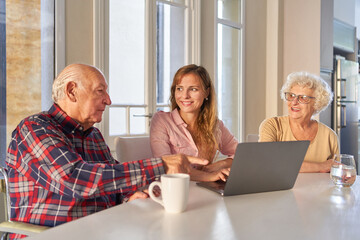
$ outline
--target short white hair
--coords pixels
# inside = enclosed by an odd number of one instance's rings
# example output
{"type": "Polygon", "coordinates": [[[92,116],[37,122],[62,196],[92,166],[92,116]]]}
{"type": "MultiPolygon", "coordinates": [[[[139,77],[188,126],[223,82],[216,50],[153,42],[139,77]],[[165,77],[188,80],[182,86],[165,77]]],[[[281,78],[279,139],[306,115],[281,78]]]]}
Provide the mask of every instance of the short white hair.
{"type": "Polygon", "coordinates": [[[287,79],[281,90],[281,97],[285,102],[285,92],[290,92],[291,88],[297,85],[311,89],[314,91],[315,103],[314,105],[315,113],[316,114],[326,109],[331,102],[333,98],[333,94],[329,85],[320,77],[316,75],[312,74],[308,72],[293,72],[287,76],[287,79]]]}
{"type": "Polygon", "coordinates": [[[55,78],[55,79],[52,86],[52,98],[55,103],[58,103],[58,101],[63,99],[65,96],[66,87],[69,82],[73,82],[76,83],[78,88],[83,89],[83,85],[82,80],[84,77],[84,68],[88,65],[80,64],[72,64],[68,66],[55,78]]]}

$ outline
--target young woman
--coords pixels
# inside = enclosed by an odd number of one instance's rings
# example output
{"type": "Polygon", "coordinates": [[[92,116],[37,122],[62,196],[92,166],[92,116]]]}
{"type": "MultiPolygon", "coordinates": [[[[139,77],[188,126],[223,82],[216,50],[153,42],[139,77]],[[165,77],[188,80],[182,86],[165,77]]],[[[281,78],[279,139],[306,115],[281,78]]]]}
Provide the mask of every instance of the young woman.
{"type": "Polygon", "coordinates": [[[238,142],[235,138],[224,125],[222,121],[218,119],[214,86],[208,73],[204,67],[192,64],[180,68],[175,74],[171,88],[171,94],[170,98],[171,112],[164,112],[162,111],[155,113],[151,121],[151,128],[150,133],[151,147],[154,157],[158,157],[163,155],[180,153],[188,156],[201,158],[209,160],[209,165],[202,167],[197,167],[191,174],[191,179],[198,181],[214,181],[220,179],[225,180],[232,163],[232,159],[236,149],[238,142]],[[220,152],[228,157],[224,160],[213,162],[220,152]]]}

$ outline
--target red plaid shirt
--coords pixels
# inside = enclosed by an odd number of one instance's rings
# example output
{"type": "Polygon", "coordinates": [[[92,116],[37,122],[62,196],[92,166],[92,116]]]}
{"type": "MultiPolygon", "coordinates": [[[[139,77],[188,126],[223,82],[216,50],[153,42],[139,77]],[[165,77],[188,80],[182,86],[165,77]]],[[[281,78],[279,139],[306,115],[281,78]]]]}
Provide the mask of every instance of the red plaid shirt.
{"type": "Polygon", "coordinates": [[[163,162],[158,158],[148,159],[120,164],[113,158],[98,128],[91,128],[86,131],[55,104],[48,111],[31,116],[23,120],[12,133],[12,139],[9,146],[6,161],[8,168],[11,204],[11,220],[49,226],[55,226],[90,214],[110,207],[122,202],[123,197],[131,194],[139,188],[148,184],[164,173],[163,162]]]}

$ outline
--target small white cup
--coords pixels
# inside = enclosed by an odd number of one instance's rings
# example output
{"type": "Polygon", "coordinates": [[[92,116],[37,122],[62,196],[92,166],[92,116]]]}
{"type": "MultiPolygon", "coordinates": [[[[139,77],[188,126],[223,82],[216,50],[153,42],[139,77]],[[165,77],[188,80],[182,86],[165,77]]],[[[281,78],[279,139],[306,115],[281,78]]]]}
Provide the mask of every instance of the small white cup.
{"type": "Polygon", "coordinates": [[[188,201],[189,190],[189,186],[190,178],[188,174],[176,173],[178,174],[167,174],[161,175],[161,182],[157,181],[151,183],[149,187],[149,194],[152,199],[156,202],[164,206],[165,210],[170,213],[178,213],[183,212],[186,208],[188,201]],[[158,186],[161,190],[161,198],[155,196],[153,192],[153,187],[158,186]]]}

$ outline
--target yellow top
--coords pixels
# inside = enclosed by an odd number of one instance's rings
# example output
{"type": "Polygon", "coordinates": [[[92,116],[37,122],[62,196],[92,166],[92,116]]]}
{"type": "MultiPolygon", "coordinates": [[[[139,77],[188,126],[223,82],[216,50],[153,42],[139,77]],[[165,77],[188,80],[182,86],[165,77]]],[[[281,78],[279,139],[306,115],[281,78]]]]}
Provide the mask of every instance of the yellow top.
{"type": "MultiPolygon", "coordinates": [[[[310,143],[309,147],[305,156],[304,161],[309,162],[324,162],[328,159],[332,159],[334,156],[334,154],[339,154],[339,148],[338,139],[336,134],[333,130],[322,123],[318,122],[318,131],[314,139],[310,143]]],[[[261,124],[259,128],[260,137],[259,140],[261,142],[284,141],[295,141],[297,140],[294,136],[291,130],[288,116],[283,116],[279,117],[275,117],[264,120],[261,124]]]]}

